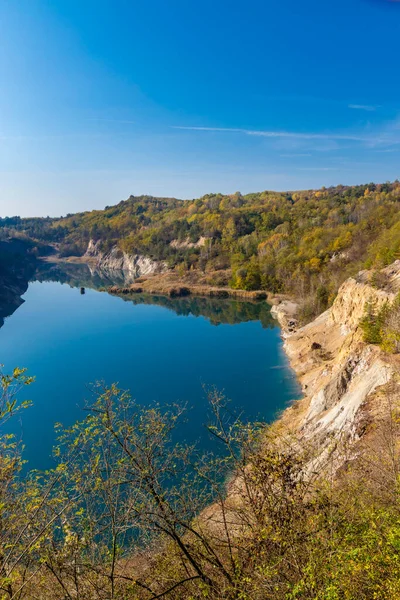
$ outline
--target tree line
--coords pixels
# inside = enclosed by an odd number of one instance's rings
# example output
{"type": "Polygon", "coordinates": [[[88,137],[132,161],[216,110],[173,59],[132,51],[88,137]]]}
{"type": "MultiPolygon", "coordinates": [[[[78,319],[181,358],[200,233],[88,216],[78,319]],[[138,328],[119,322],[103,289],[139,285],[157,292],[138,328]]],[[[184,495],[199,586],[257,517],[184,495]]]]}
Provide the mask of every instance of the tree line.
{"type": "Polygon", "coordinates": [[[248,290],[260,289],[287,293],[301,300],[301,319],[307,320],[327,307],[332,302],[340,283],[363,267],[378,269],[400,257],[400,182],[391,183],[333,187],[287,193],[267,191],[244,195],[237,193],[231,195],[209,194],[198,199],[185,201],[147,196],[131,197],[115,206],[56,219],[21,219],[17,217],[0,219],[0,228],[21,232],[35,239],[57,244],[62,255],[82,255],[91,239],[98,243],[101,250],[106,251],[115,245],[123,252],[145,254],[157,260],[162,260],[181,274],[193,271],[205,274],[210,283],[248,290]]]}

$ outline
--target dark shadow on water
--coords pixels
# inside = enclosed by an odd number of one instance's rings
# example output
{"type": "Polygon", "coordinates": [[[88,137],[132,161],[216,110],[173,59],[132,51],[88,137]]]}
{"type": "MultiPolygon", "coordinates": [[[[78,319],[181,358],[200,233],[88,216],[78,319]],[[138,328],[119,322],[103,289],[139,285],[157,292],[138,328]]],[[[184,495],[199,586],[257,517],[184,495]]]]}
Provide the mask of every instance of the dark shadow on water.
{"type": "Polygon", "coordinates": [[[13,314],[25,301],[20,297],[27,291],[29,281],[35,271],[36,260],[33,255],[29,254],[30,246],[22,240],[15,239],[5,241],[0,239],[0,329],[3,325],[5,319],[13,314]]]}

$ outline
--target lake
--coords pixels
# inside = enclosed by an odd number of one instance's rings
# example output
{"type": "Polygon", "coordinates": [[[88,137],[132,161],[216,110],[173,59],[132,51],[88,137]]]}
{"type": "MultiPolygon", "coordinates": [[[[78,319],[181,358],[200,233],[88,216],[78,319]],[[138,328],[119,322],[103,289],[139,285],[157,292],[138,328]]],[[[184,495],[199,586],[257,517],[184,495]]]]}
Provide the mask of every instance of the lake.
{"type": "Polygon", "coordinates": [[[184,403],[189,407],[187,422],[179,426],[179,439],[198,443],[201,448],[208,448],[209,440],[204,426],[209,412],[206,395],[206,387],[215,386],[231,400],[232,408],[243,413],[243,419],[271,421],[292,399],[299,397],[299,388],[284,354],[278,326],[271,316],[267,304],[203,298],[189,298],[173,299],[147,296],[117,297],[96,289],[102,282],[85,267],[79,266],[73,278],[70,264],[66,275],[59,266],[40,276],[41,281],[32,281],[23,297],[24,302],[5,322],[0,331],[0,361],[7,373],[17,366],[27,368],[29,374],[35,376],[35,383],[24,389],[20,399],[30,399],[34,404],[12,423],[13,430],[25,443],[25,457],[30,468],[44,469],[52,466],[51,449],[55,441],[54,424],[60,422],[67,426],[85,417],[84,404],[91,399],[90,384],[97,381],[116,382],[141,404],[148,405],[155,401],[161,404],[184,403]],[[86,285],[85,293],[81,293],[81,284],[86,285]]]}

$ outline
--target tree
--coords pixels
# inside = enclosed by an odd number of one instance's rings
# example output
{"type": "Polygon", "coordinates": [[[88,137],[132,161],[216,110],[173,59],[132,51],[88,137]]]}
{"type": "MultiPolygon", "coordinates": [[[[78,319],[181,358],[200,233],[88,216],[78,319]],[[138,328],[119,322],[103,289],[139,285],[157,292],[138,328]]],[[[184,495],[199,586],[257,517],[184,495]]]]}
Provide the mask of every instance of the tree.
{"type": "MultiPolygon", "coordinates": [[[[371,451],[358,445],[356,462],[344,439],[337,438],[334,445],[322,453],[318,444],[290,432],[282,426],[248,425],[231,415],[225,399],[214,389],[208,394],[213,418],[208,430],[221,447],[220,459],[213,455],[199,456],[195,448],[176,444],[172,433],[184,410],[178,407],[162,410],[156,405],[143,409],[115,386],[108,388],[97,386],[86,419],[67,430],[62,430],[55,452],[56,468],[43,474],[22,475],[20,447],[3,435],[0,451],[0,598],[10,600],[106,600],[154,600],[165,597],[174,600],[277,600],[398,598],[400,593],[400,579],[398,478],[400,473],[398,387],[387,393],[388,409],[382,411],[376,434],[382,436],[371,451]],[[333,476],[338,465],[342,466],[339,477],[333,476]]],[[[2,379],[1,420],[8,419],[18,408],[16,393],[30,381],[20,369],[2,379]]]]}
{"type": "Polygon", "coordinates": [[[366,304],[363,317],[360,321],[359,326],[363,332],[364,342],[371,344],[380,344],[382,341],[382,332],[381,330],[384,318],[382,310],[377,308],[376,301],[370,299],[366,304]]]}

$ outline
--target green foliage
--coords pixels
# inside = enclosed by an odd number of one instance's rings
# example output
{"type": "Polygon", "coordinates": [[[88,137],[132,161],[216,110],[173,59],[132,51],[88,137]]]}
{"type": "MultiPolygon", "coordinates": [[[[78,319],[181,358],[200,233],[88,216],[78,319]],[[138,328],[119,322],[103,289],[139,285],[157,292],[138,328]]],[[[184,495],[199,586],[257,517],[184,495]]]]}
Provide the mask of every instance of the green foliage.
{"type": "Polygon", "coordinates": [[[316,298],[320,305],[323,311],[328,306],[329,300],[329,291],[327,287],[323,285],[320,285],[317,289],[316,294],[316,298]]]}
{"type": "Polygon", "coordinates": [[[237,193],[232,195],[210,194],[196,200],[184,201],[146,196],[131,197],[115,206],[56,219],[21,219],[17,217],[0,219],[0,230],[19,231],[35,239],[59,244],[62,255],[85,253],[90,238],[99,244],[99,249],[104,252],[116,245],[125,252],[146,254],[155,259],[167,261],[170,267],[200,270],[205,273],[232,268],[231,286],[249,290],[261,288],[276,292],[287,292],[299,298],[315,295],[318,288],[325,288],[324,297],[318,297],[312,312],[319,307],[323,310],[344,279],[365,267],[381,268],[400,256],[400,183],[396,181],[390,184],[350,186],[341,186],[289,193],[266,192],[244,195],[237,193]]]}
{"type": "MultiPolygon", "coordinates": [[[[26,369],[16,367],[11,374],[5,374],[0,370],[0,387],[1,392],[0,397],[0,427],[7,420],[21,410],[29,407],[31,402],[25,401],[18,404],[18,396],[24,386],[27,386],[33,383],[34,378],[26,375],[26,369]]],[[[0,369],[3,368],[0,364],[0,369]]]]}
{"type": "Polygon", "coordinates": [[[370,301],[366,303],[364,315],[360,322],[360,327],[363,332],[363,338],[366,343],[373,344],[382,344],[382,328],[384,320],[384,312],[386,308],[377,309],[376,302],[370,301]]]}
{"type": "MultiPolygon", "coordinates": [[[[327,454],[310,441],[302,441],[285,430],[245,424],[229,417],[225,400],[213,389],[208,396],[213,417],[208,431],[221,445],[220,459],[211,454],[201,458],[193,448],[174,443],[174,429],[183,412],[178,406],[162,410],[158,405],[142,408],[114,385],[107,389],[97,385],[86,419],[65,431],[58,425],[59,443],[54,452],[56,467],[50,471],[22,476],[20,451],[15,442],[2,433],[0,452],[0,597],[5,600],[57,599],[64,598],[126,600],[149,600],[163,597],[178,600],[239,600],[391,600],[400,597],[400,462],[399,449],[400,421],[397,407],[389,400],[387,416],[383,412],[380,424],[382,445],[357,453],[357,461],[348,462],[338,478],[331,478],[335,463],[349,452],[339,439],[327,454]],[[230,476],[227,495],[226,474],[230,476]]],[[[2,379],[4,397],[30,382],[23,371],[19,369],[2,379]]]]}
{"type": "Polygon", "coordinates": [[[398,295],[392,304],[385,303],[381,308],[377,308],[376,302],[370,301],[366,304],[364,315],[360,322],[360,326],[363,332],[363,338],[365,342],[378,345],[385,351],[391,353],[396,353],[400,351],[400,295],[398,295]]]}

